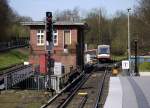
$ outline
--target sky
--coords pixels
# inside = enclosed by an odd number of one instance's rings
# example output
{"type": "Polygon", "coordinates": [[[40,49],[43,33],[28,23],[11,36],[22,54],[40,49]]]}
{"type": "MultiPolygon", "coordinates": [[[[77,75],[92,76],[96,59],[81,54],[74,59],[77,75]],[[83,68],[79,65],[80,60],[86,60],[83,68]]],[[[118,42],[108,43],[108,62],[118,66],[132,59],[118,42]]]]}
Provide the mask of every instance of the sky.
{"type": "Polygon", "coordinates": [[[110,16],[112,15],[116,12],[121,10],[122,11],[127,11],[127,8],[135,8],[133,7],[137,4],[136,0],[9,0],[9,4],[13,10],[19,14],[19,15],[23,16],[27,16],[31,17],[34,21],[38,21],[43,20],[43,19],[45,16],[45,12],[48,11],[54,12],[58,10],[61,11],[67,9],[74,9],[76,7],[80,9],[82,11],[80,12],[83,16],[84,14],[84,13],[93,8],[102,8],[108,13],[106,14],[110,16]]]}

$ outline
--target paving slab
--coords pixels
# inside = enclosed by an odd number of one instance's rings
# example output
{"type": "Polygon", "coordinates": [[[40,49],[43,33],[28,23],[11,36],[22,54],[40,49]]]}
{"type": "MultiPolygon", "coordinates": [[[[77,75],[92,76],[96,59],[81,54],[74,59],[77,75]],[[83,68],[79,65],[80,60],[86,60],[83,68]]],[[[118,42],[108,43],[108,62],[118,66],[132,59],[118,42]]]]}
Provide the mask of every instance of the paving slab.
{"type": "Polygon", "coordinates": [[[139,72],[140,74],[140,76],[150,76],[150,72],[139,72]]]}
{"type": "Polygon", "coordinates": [[[149,87],[150,83],[150,76],[144,76],[140,77],[133,77],[132,79],[133,81],[131,82],[137,83],[135,84],[139,87],[137,88],[136,87],[135,93],[138,89],[139,88],[140,90],[137,94],[137,100],[139,100],[138,105],[139,103],[139,108],[142,108],[140,107],[145,108],[150,108],[150,85],[149,87]]]}
{"type": "Polygon", "coordinates": [[[122,108],[122,94],[123,96],[122,91],[121,83],[119,77],[111,77],[110,79],[110,83],[108,96],[105,103],[104,108],[122,108]]]}
{"type": "Polygon", "coordinates": [[[104,108],[150,108],[150,76],[143,76],[141,77],[111,77],[110,80],[110,86],[108,96],[105,103],[104,108]]]}
{"type": "Polygon", "coordinates": [[[123,100],[122,107],[119,108],[138,108],[138,106],[136,96],[133,88],[128,79],[130,77],[120,77],[121,85],[122,85],[123,95],[123,100]]]}

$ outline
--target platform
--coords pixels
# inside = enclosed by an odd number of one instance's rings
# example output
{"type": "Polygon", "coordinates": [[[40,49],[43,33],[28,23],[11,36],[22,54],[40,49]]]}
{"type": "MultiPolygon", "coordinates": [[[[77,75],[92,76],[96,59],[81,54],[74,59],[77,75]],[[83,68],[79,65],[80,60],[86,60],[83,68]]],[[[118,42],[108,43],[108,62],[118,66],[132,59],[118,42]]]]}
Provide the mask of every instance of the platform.
{"type": "Polygon", "coordinates": [[[105,103],[104,108],[150,108],[150,85],[149,87],[150,80],[150,76],[144,76],[140,77],[111,77],[110,80],[110,84],[108,96],[105,103]]]}

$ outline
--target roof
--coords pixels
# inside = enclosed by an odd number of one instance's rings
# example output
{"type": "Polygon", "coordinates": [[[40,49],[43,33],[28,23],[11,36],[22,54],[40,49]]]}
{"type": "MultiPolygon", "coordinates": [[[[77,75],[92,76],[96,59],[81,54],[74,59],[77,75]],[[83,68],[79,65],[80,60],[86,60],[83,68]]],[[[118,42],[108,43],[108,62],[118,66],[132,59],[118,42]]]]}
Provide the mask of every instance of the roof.
{"type": "MultiPolygon", "coordinates": [[[[57,21],[59,22],[55,22],[54,25],[71,25],[80,26],[84,26],[86,24],[82,22],[75,22],[61,21],[57,21]]],[[[41,25],[42,26],[43,25],[44,26],[45,25],[45,21],[33,21],[29,22],[21,22],[22,25],[28,26],[41,25]]]]}

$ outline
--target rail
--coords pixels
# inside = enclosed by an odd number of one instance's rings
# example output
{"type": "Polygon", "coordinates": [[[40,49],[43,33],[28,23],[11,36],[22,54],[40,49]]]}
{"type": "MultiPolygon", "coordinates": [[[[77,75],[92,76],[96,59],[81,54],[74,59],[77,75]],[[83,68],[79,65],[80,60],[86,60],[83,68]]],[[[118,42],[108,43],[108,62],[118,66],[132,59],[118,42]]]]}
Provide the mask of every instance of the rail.
{"type": "Polygon", "coordinates": [[[78,108],[83,108],[88,98],[88,96],[86,94],[82,99],[82,100],[78,108]]]}
{"type": "Polygon", "coordinates": [[[70,83],[75,79],[78,77],[76,76],[78,76],[82,73],[78,72],[75,68],[74,70],[75,66],[73,69],[73,66],[64,66],[64,69],[65,73],[64,71],[62,75],[51,75],[51,79],[52,87],[56,92],[56,93],[60,93],[60,92],[64,87],[70,83]]]}
{"type": "Polygon", "coordinates": [[[63,102],[64,103],[60,105],[59,108],[65,108],[66,106],[77,92],[82,85],[86,82],[88,78],[91,74],[87,75],[85,75],[85,77],[79,82],[81,83],[79,83],[75,86],[73,91],[69,97],[63,102]]]}
{"type": "Polygon", "coordinates": [[[95,104],[93,108],[98,108],[100,100],[102,96],[103,89],[105,81],[106,76],[108,72],[107,66],[102,80],[102,83],[100,84],[98,93],[95,104]]]}
{"type": "Polygon", "coordinates": [[[89,107],[89,106],[92,107],[97,108],[99,104],[100,100],[102,96],[103,88],[105,80],[105,78],[108,72],[109,67],[102,73],[96,70],[96,68],[90,73],[86,74],[73,83],[70,83],[68,87],[64,89],[58,94],[51,99],[47,104],[41,107],[42,108],[62,108],[71,107],[71,105],[74,105],[78,107],[78,108],[82,108],[86,106],[89,107]],[[79,92],[78,96],[77,93],[80,89],[85,91],[86,89],[86,92],[79,92]],[[97,83],[98,81],[98,84],[95,88],[94,84],[97,83]],[[93,103],[92,105],[88,103],[92,102],[91,101],[92,98],[93,103]],[[92,91],[94,91],[94,97],[92,92],[92,91]],[[87,95],[82,95],[84,94],[86,94],[87,95]],[[78,100],[75,99],[78,98],[78,100]],[[87,89],[90,88],[92,89],[87,89]],[[80,93],[81,95],[79,95],[80,93]]]}
{"type": "Polygon", "coordinates": [[[63,93],[75,83],[83,76],[86,74],[82,73],[81,72],[80,76],[79,76],[76,78],[70,83],[61,90],[60,93],[57,94],[53,97],[44,105],[39,108],[46,108],[53,102],[63,93]]]}

